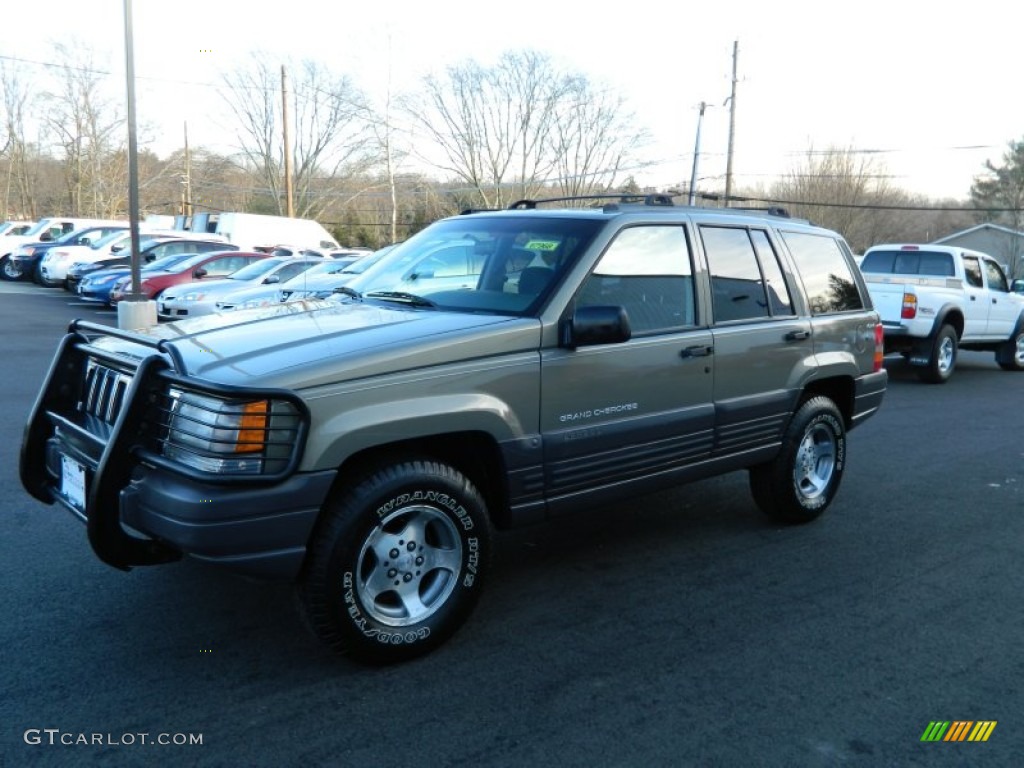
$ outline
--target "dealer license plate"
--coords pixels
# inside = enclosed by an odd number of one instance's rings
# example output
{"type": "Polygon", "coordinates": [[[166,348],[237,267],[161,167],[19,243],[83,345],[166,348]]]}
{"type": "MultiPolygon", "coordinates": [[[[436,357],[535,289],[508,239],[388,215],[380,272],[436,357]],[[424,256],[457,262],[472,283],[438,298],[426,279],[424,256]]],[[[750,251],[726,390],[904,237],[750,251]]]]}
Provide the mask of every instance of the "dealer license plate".
{"type": "Polygon", "coordinates": [[[61,494],[78,510],[84,513],[86,505],[86,475],[85,468],[71,457],[62,456],[61,494]]]}

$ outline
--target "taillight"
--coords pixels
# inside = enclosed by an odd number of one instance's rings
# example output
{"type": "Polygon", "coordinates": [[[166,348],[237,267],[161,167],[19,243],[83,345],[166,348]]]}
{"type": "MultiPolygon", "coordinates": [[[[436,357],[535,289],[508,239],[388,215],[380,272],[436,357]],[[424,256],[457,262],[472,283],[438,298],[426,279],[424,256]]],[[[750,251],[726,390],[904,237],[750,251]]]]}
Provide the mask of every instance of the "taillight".
{"type": "Polygon", "coordinates": [[[882,371],[884,359],[884,333],[882,324],[880,322],[875,325],[874,333],[875,347],[873,362],[873,372],[882,371]]]}
{"type": "Polygon", "coordinates": [[[904,293],[903,298],[901,314],[901,319],[915,319],[917,312],[917,299],[916,295],[909,293],[904,293]]]}

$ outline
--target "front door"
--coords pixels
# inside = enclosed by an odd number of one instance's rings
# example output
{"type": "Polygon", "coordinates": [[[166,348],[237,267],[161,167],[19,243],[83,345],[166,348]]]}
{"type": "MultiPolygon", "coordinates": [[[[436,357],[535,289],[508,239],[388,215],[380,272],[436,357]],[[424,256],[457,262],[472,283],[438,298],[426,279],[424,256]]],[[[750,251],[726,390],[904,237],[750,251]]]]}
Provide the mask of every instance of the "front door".
{"type": "Polygon", "coordinates": [[[713,442],[712,386],[715,360],[710,330],[698,324],[691,252],[687,228],[679,224],[635,226],[623,229],[611,243],[575,298],[576,306],[619,306],[625,309],[633,331],[630,341],[572,349],[546,349],[542,356],[542,390],[541,421],[546,467],[545,484],[549,500],[662,473],[708,456],[713,442]]]}

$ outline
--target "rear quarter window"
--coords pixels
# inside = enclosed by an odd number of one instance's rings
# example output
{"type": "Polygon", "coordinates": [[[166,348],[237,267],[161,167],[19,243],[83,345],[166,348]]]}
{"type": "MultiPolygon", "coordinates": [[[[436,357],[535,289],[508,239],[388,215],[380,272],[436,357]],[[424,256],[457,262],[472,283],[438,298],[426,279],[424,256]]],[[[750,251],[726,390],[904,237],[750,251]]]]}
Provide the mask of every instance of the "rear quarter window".
{"type": "Polygon", "coordinates": [[[865,309],[865,304],[849,261],[838,241],[833,236],[796,232],[780,232],[792,256],[805,289],[811,313],[817,315],[865,309]]]}

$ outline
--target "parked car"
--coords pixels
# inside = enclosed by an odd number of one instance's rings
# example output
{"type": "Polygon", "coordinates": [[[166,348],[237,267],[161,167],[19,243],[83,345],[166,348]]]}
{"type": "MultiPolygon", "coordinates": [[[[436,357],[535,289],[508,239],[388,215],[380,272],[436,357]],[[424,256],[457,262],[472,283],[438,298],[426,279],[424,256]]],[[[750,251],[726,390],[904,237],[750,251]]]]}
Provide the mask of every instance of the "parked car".
{"type": "Polygon", "coordinates": [[[885,352],[899,352],[924,382],[945,384],[953,373],[960,349],[992,351],[999,366],[1007,371],[1024,371],[1024,296],[1013,292],[1001,265],[988,254],[959,247],[922,243],[877,244],[866,251],[860,267],[874,304],[883,321],[885,352]]]}
{"type": "MultiPolygon", "coordinates": [[[[196,254],[166,269],[150,272],[141,280],[140,291],[149,299],[155,299],[167,288],[185,283],[206,279],[218,279],[223,278],[254,261],[270,258],[267,253],[219,250],[196,254]]],[[[131,278],[128,274],[115,282],[110,292],[109,301],[114,305],[126,298],[131,278]]]]}
{"type": "Polygon", "coordinates": [[[350,256],[341,260],[344,264],[338,265],[329,262],[309,270],[277,287],[257,287],[240,290],[224,296],[217,303],[217,311],[230,311],[238,309],[249,309],[308,299],[328,299],[336,296],[339,289],[377,263],[399,244],[395,243],[381,248],[352,260],[350,256]]]}
{"type": "MultiPolygon", "coordinates": [[[[163,564],[191,556],[249,576],[294,581],[309,625],[329,648],[374,665],[407,660],[442,646],[464,623],[488,583],[494,531],[576,513],[579,531],[594,524],[593,507],[740,470],[747,471],[753,503],[778,524],[809,523],[830,507],[855,456],[847,437],[881,408],[886,389],[882,326],[848,246],[839,234],[778,213],[677,207],[654,195],[642,204],[620,201],[597,208],[538,209],[538,201],[520,201],[511,210],[475,212],[440,220],[408,239],[344,288],[352,295],[343,302],[303,302],[184,320],[137,332],[77,321],[61,341],[24,429],[20,465],[21,485],[39,502],[60,505],[88,527],[82,536],[102,561],[116,568],[163,564]],[[475,271],[471,284],[433,282],[442,267],[475,271]],[[432,258],[433,277],[408,269],[432,258]]],[[[39,557],[67,558],[66,547],[52,546],[39,557]]]]}
{"type": "MultiPolygon", "coordinates": [[[[77,282],[75,293],[81,300],[111,305],[110,293],[115,283],[130,274],[130,267],[117,266],[109,269],[100,269],[86,275],[77,282]]],[[[165,256],[141,267],[141,276],[168,269],[174,265],[194,256],[195,254],[185,253],[165,256]]]]}
{"type": "Polygon", "coordinates": [[[0,223],[0,236],[14,235],[15,236],[24,234],[33,226],[34,222],[10,220],[0,223]]]}
{"type": "MultiPolygon", "coordinates": [[[[0,277],[5,277],[7,273],[6,265],[14,251],[21,246],[32,243],[50,243],[65,235],[77,230],[90,226],[108,225],[113,226],[127,226],[127,222],[116,220],[50,217],[41,219],[21,235],[12,235],[5,237],[0,237],[0,277]]],[[[21,279],[20,275],[12,279],[21,279]]]]}
{"type": "Polygon", "coordinates": [[[11,252],[8,259],[0,270],[0,276],[8,280],[18,280],[32,278],[40,282],[39,265],[44,255],[51,250],[68,246],[89,245],[114,232],[127,230],[128,224],[118,224],[116,225],[92,225],[74,230],[50,242],[25,243],[11,252]]]}
{"type": "MultiPolygon", "coordinates": [[[[209,240],[187,237],[181,237],[182,232],[170,234],[145,234],[140,237],[140,264],[144,266],[167,255],[183,254],[188,255],[213,251],[236,250],[235,246],[226,243],[221,240],[209,240]]],[[[123,255],[102,259],[96,262],[74,264],[69,267],[65,282],[66,288],[72,292],[77,292],[77,284],[84,276],[100,270],[121,268],[125,275],[130,269],[130,256],[122,250],[123,255]]]]}
{"type": "Polygon", "coordinates": [[[315,266],[326,263],[322,257],[271,257],[250,263],[221,280],[205,280],[195,283],[186,283],[168,288],[161,295],[157,305],[157,311],[159,319],[172,320],[215,313],[217,298],[243,288],[257,285],[266,286],[276,286],[315,266]]]}
{"type": "Polygon", "coordinates": [[[55,287],[64,286],[68,268],[75,263],[85,263],[109,258],[126,249],[130,251],[131,235],[126,227],[113,231],[93,242],[88,241],[83,244],[70,244],[48,249],[42,256],[38,265],[39,283],[46,287],[55,287]]]}
{"type": "Polygon", "coordinates": [[[318,298],[325,298],[331,295],[336,287],[343,285],[365,269],[364,261],[368,267],[375,260],[372,255],[355,259],[347,258],[329,259],[284,282],[270,285],[260,285],[238,289],[219,297],[215,305],[216,311],[231,311],[265,306],[302,298],[312,298],[311,294],[316,293],[318,298]]]}

